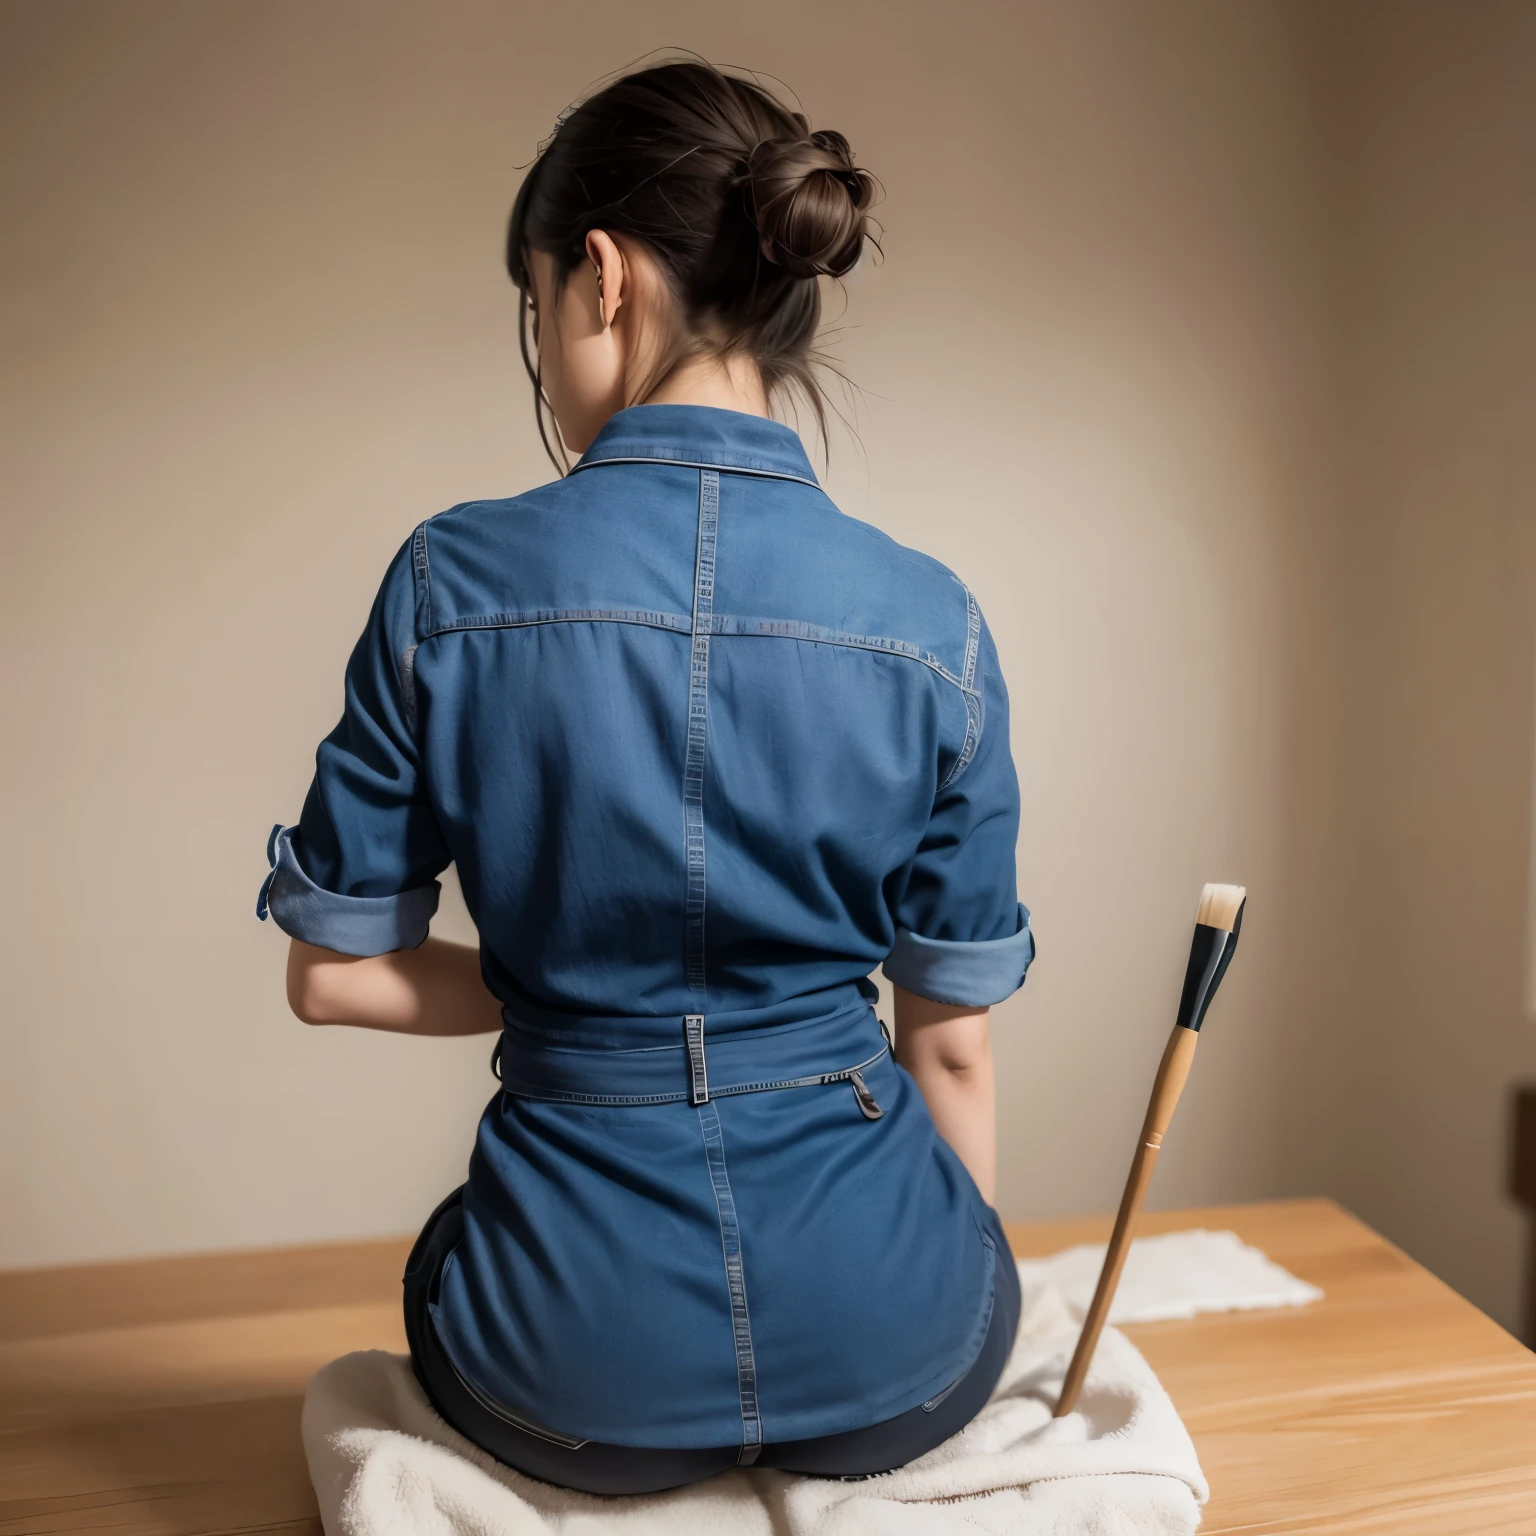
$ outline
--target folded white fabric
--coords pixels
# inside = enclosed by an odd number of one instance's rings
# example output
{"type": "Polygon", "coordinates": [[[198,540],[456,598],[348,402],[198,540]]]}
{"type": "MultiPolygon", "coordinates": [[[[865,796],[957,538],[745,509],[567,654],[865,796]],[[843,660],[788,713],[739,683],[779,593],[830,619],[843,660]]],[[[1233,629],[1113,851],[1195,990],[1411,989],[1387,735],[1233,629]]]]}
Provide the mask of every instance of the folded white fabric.
{"type": "MultiPolygon", "coordinates": [[[[1290,1274],[1258,1249],[1243,1243],[1234,1232],[1193,1229],[1133,1241],[1110,1313],[1110,1323],[1128,1323],[1192,1317],[1200,1313],[1305,1305],[1321,1298],[1322,1291],[1290,1274]]],[[[1106,1252],[1106,1244],[1083,1244],[1040,1260],[1022,1260],[1018,1267],[1026,1292],[1048,1286],[1056,1288],[1077,1318],[1086,1315],[1106,1252]]]]}
{"type": "MultiPolygon", "coordinates": [[[[735,1470],[670,1494],[603,1500],[538,1483],[495,1462],[446,1425],[427,1403],[404,1357],[377,1351],[350,1354],[321,1369],[309,1386],[303,1410],[304,1442],[327,1536],[818,1536],[938,1536],[982,1532],[1027,1536],[1181,1536],[1195,1530],[1207,1491],[1193,1443],[1151,1368],[1125,1337],[1111,1328],[1102,1337],[1075,1413],[1057,1422],[1049,1417],[1077,1336],[1079,1317],[1057,1288],[1053,1265],[1074,1295],[1094,1282],[1096,1262],[1073,1249],[1053,1259],[1020,1263],[1026,1306],[1013,1352],[992,1400],[964,1432],[891,1475],[850,1483],[804,1478],[764,1469],[735,1470]]],[[[1126,1275],[1138,1274],[1134,1316],[1176,1316],[1220,1306],[1293,1304],[1318,1294],[1227,1234],[1197,1232],[1146,1240],[1158,1255],[1149,1268],[1133,1248],[1126,1275]],[[1197,1261],[1202,1252],[1221,1267],[1220,1278],[1202,1276],[1197,1261]]]]}

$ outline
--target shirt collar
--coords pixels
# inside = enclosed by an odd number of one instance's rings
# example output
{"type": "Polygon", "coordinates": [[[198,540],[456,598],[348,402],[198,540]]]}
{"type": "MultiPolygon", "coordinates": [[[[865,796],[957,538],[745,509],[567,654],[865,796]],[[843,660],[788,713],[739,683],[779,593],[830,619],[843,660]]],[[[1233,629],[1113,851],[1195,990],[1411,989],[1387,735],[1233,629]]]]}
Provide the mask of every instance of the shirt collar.
{"type": "Polygon", "coordinates": [[[597,464],[620,462],[656,462],[732,470],[804,482],[816,487],[818,482],[798,435],[786,425],[763,417],[714,407],[680,404],[654,404],[631,407],[612,416],[574,467],[573,473],[597,464]]]}

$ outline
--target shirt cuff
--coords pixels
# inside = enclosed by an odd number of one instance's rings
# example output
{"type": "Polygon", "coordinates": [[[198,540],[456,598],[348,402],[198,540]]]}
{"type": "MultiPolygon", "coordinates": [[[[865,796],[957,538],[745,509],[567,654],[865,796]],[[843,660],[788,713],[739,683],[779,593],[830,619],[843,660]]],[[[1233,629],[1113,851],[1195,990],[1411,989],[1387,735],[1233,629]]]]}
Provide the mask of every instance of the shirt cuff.
{"type": "Polygon", "coordinates": [[[323,889],[310,880],[297,859],[293,844],[297,828],[277,825],[269,838],[268,855],[272,867],[258,897],[257,916],[264,921],[269,913],[277,926],[294,939],[340,953],[363,957],[418,947],[426,938],[439,901],[440,885],[437,881],[394,895],[379,897],[344,896],[323,889]]]}
{"type": "Polygon", "coordinates": [[[1027,908],[1018,905],[1018,931],[1013,935],[996,940],[962,941],[928,939],[907,929],[898,929],[895,945],[883,964],[883,972],[892,983],[928,1000],[960,1006],[988,1007],[1005,999],[1020,988],[1036,951],[1027,908]]]}

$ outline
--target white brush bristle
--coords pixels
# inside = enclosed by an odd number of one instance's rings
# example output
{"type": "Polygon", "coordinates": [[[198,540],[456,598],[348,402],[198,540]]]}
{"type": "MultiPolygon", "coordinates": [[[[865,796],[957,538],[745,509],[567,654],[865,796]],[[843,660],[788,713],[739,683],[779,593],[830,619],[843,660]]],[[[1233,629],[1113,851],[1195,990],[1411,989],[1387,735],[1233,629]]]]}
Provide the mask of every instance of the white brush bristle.
{"type": "Polygon", "coordinates": [[[1204,886],[1197,913],[1197,923],[1229,932],[1234,928],[1239,912],[1246,897],[1246,886],[1211,883],[1204,886]]]}

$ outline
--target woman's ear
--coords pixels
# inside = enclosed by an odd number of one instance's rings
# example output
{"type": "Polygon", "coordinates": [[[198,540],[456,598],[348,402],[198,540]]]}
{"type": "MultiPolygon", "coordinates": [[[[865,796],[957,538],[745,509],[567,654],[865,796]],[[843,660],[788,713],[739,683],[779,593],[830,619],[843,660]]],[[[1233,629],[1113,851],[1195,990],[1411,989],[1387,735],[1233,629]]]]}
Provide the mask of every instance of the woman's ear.
{"type": "Polygon", "coordinates": [[[593,230],[588,233],[585,243],[586,253],[597,273],[598,317],[602,329],[608,329],[627,295],[625,291],[627,276],[624,257],[618,245],[604,230],[593,230]]]}

